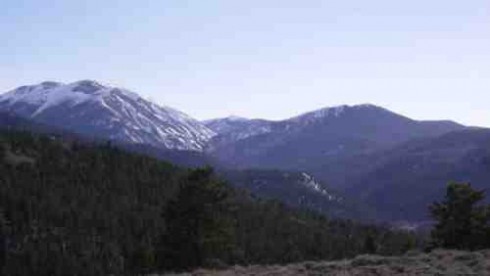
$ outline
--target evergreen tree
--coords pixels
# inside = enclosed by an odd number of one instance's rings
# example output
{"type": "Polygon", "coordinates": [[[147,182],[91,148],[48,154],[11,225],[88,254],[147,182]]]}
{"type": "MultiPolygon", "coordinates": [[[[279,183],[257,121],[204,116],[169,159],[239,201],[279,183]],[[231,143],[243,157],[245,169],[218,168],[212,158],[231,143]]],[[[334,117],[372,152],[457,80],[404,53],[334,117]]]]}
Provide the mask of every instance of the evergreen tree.
{"type": "Polygon", "coordinates": [[[475,190],[468,184],[452,183],[448,185],[444,201],[440,203],[436,202],[430,206],[430,213],[437,223],[431,234],[433,246],[439,247],[459,249],[468,249],[473,250],[490,246],[489,236],[490,230],[490,214],[488,206],[479,205],[478,203],[484,199],[484,192],[475,190]]]}
{"type": "Polygon", "coordinates": [[[369,254],[375,254],[377,250],[377,247],[375,239],[372,234],[368,234],[365,239],[364,242],[364,251],[369,254]]]}
{"type": "Polygon", "coordinates": [[[205,265],[213,261],[226,258],[232,243],[232,224],[230,219],[226,214],[226,201],[229,192],[225,184],[215,178],[213,172],[210,168],[191,170],[187,178],[180,182],[179,191],[175,199],[169,202],[163,214],[166,221],[166,229],[161,241],[161,248],[159,253],[160,263],[165,269],[183,269],[205,265]]]}
{"type": "Polygon", "coordinates": [[[5,217],[3,213],[3,211],[0,207],[0,274],[2,273],[6,264],[7,251],[8,227],[8,222],[5,217]]]}

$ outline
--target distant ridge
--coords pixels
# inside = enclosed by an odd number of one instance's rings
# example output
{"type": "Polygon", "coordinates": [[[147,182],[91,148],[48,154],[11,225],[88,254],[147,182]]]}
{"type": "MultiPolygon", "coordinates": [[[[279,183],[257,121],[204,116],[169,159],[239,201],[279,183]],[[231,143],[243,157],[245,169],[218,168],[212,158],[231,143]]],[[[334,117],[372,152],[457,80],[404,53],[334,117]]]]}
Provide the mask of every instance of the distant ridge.
{"type": "Polygon", "coordinates": [[[220,158],[226,163],[242,167],[258,167],[308,170],[313,166],[318,166],[323,162],[332,158],[336,159],[356,154],[367,153],[390,147],[416,138],[433,137],[452,131],[466,128],[456,123],[448,121],[417,121],[395,113],[381,107],[369,104],[350,106],[346,105],[325,108],[306,113],[282,121],[252,120],[231,120],[227,118],[208,121],[204,123],[217,134],[211,141],[208,151],[220,158]]]}

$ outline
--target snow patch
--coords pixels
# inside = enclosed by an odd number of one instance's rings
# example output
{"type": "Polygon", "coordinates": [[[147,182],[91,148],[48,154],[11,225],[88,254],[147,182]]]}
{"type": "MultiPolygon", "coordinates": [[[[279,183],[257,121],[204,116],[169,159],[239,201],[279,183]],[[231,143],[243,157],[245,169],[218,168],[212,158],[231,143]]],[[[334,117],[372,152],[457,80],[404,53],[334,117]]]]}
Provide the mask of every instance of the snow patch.
{"type": "Polygon", "coordinates": [[[85,123],[106,131],[110,129],[111,133],[107,138],[121,139],[127,142],[148,144],[158,147],[164,147],[172,149],[201,151],[208,140],[217,134],[204,125],[185,114],[172,108],[159,106],[142,98],[135,93],[125,89],[106,86],[94,81],[85,80],[67,84],[48,82],[44,82],[38,85],[26,86],[21,87],[0,96],[0,103],[5,108],[10,109],[18,103],[27,104],[34,107],[34,111],[29,116],[35,119],[48,110],[55,112],[60,106],[64,110],[68,107],[74,109],[69,118],[79,122],[84,120],[84,115],[95,111],[91,109],[94,105],[109,112],[100,114],[100,120],[85,123]],[[114,127],[114,122],[118,123],[119,129],[114,127]]]}
{"type": "Polygon", "coordinates": [[[312,190],[322,194],[323,195],[330,201],[336,201],[340,202],[341,200],[342,199],[332,194],[324,188],[323,188],[321,184],[320,184],[310,175],[304,172],[301,174],[303,178],[302,183],[302,184],[312,190]]]}

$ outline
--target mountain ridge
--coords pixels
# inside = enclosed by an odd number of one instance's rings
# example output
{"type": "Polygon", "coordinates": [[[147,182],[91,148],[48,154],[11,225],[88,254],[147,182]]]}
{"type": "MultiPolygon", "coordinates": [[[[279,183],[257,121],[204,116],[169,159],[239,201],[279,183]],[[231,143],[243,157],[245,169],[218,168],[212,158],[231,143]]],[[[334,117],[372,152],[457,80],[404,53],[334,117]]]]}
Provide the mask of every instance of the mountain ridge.
{"type": "Polygon", "coordinates": [[[201,151],[209,139],[216,134],[199,122],[184,113],[169,107],[161,106],[146,100],[131,91],[121,88],[105,86],[95,81],[84,80],[68,84],[53,82],[44,82],[37,85],[23,86],[0,95],[0,110],[13,113],[32,120],[83,134],[99,136],[106,139],[128,142],[138,144],[147,144],[161,148],[184,150],[192,150],[201,151]]]}
{"type": "Polygon", "coordinates": [[[303,159],[307,161],[313,156],[317,158],[328,158],[370,152],[391,147],[415,138],[436,136],[466,127],[450,121],[416,121],[375,105],[366,104],[354,106],[341,106],[321,109],[280,121],[252,120],[245,121],[223,120],[214,120],[206,125],[218,133],[212,139],[208,151],[222,160],[226,163],[230,162],[234,165],[244,167],[252,165],[291,169],[300,166],[303,159]],[[227,127],[214,127],[219,124],[227,127]]]}
{"type": "Polygon", "coordinates": [[[390,220],[413,220],[426,219],[424,213],[425,204],[433,200],[448,181],[476,181],[477,187],[486,188],[484,182],[490,179],[490,175],[485,173],[490,155],[486,150],[490,130],[465,126],[449,120],[433,121],[414,120],[373,104],[347,105],[321,108],[282,120],[250,119],[234,116],[209,120],[200,122],[172,108],[162,107],[143,99],[133,92],[118,88],[105,86],[93,81],[80,81],[69,84],[46,82],[32,86],[23,86],[0,96],[0,111],[18,115],[28,121],[20,122],[29,128],[29,120],[69,131],[101,137],[105,140],[123,142],[122,147],[129,150],[191,166],[211,164],[222,171],[241,170],[248,173],[231,175],[236,180],[259,196],[274,197],[294,205],[298,202],[287,190],[295,190],[307,197],[303,204],[318,210],[325,210],[322,204],[322,191],[317,192],[301,185],[303,176],[299,174],[294,178],[283,177],[289,172],[304,172],[350,199],[380,211],[382,218],[390,220]],[[414,200],[405,198],[412,190],[416,192],[414,200]],[[185,152],[181,154],[173,150],[185,152]]]}

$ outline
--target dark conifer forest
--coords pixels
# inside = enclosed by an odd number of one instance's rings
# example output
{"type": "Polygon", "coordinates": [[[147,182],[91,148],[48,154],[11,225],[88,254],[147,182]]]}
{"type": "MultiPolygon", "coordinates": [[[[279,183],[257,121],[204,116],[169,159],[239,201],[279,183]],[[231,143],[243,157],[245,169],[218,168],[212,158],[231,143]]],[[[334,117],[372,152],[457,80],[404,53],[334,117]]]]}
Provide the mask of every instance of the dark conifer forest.
{"type": "Polygon", "coordinates": [[[296,262],[306,260],[328,260],[352,257],[361,253],[400,254],[413,247],[416,242],[410,233],[390,230],[385,227],[361,224],[347,220],[331,219],[307,210],[294,210],[278,202],[259,199],[245,190],[234,189],[216,176],[211,168],[186,169],[145,156],[127,152],[110,145],[96,145],[67,140],[54,136],[4,130],[0,134],[0,263],[2,275],[76,275],[137,274],[188,270],[198,267],[220,267],[233,264],[268,264],[296,262]]]}

